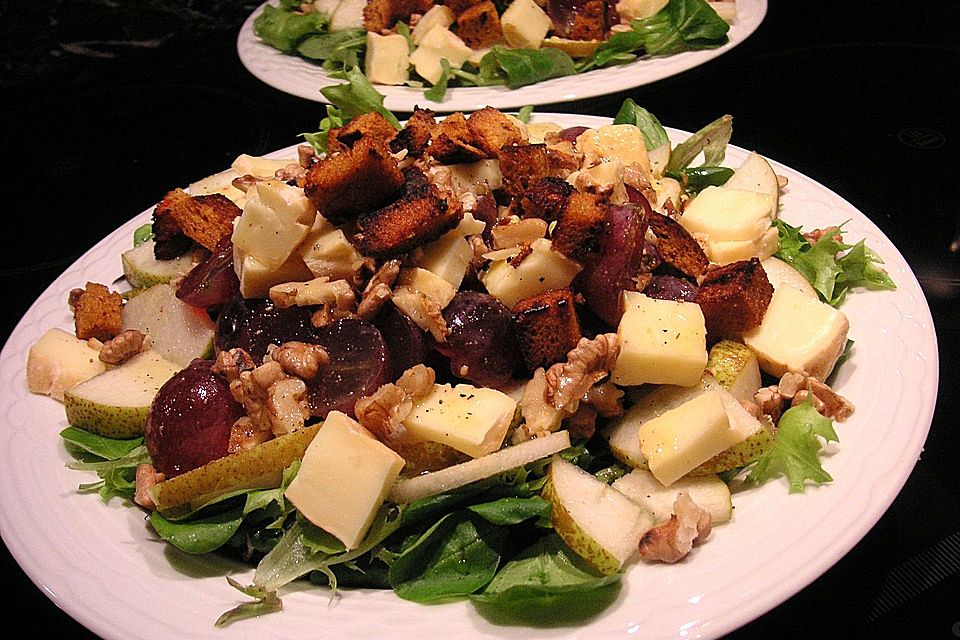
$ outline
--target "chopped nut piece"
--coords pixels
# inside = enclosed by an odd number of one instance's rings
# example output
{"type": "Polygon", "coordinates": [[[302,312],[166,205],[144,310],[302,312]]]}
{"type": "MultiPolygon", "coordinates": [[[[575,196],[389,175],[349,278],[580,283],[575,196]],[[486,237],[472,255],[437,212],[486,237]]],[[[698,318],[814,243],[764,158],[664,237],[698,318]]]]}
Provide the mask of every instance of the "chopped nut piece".
{"type": "Polygon", "coordinates": [[[329,356],[324,348],[317,344],[306,343],[297,341],[291,341],[268,351],[270,359],[280,364],[285,372],[304,380],[311,380],[315,378],[321,367],[329,364],[329,356]]]}
{"type": "Polygon", "coordinates": [[[546,385],[545,396],[555,409],[565,411],[571,414],[575,412],[582,398],[595,383],[608,376],[617,360],[620,350],[619,338],[616,333],[599,334],[595,339],[581,338],[577,346],[569,352],[567,362],[554,364],[545,373],[546,385]]]}
{"type": "Polygon", "coordinates": [[[353,310],[356,305],[356,297],[352,288],[345,280],[338,280],[330,282],[328,277],[324,276],[305,282],[291,282],[275,285],[269,289],[270,300],[278,307],[329,305],[341,310],[353,310]]]}
{"type": "Polygon", "coordinates": [[[412,408],[414,400],[427,394],[432,390],[435,379],[435,373],[431,368],[418,364],[404,372],[396,383],[389,383],[382,386],[371,395],[358,399],[355,408],[355,413],[359,422],[382,441],[387,443],[401,441],[405,433],[401,424],[412,408]]]}
{"type": "Polygon", "coordinates": [[[232,427],[228,444],[228,453],[235,453],[248,450],[271,439],[272,435],[272,431],[265,431],[256,427],[251,419],[245,416],[237,420],[232,427]]]}
{"type": "Polygon", "coordinates": [[[99,360],[107,364],[115,365],[119,365],[140,352],[143,346],[146,336],[138,330],[134,329],[129,329],[107,341],[103,345],[99,353],[99,360]]]}
{"type": "Polygon", "coordinates": [[[372,320],[392,296],[392,287],[400,272],[401,262],[397,258],[385,262],[371,278],[364,289],[361,300],[357,308],[357,315],[364,320],[372,320]]]}
{"type": "Polygon", "coordinates": [[[674,563],[684,558],[695,544],[702,544],[710,533],[712,526],[710,513],[697,506],[687,493],[680,493],[674,503],[674,515],[668,520],[655,526],[644,535],[639,544],[640,557],[648,561],[656,561],[674,563]]]}
{"type": "Polygon", "coordinates": [[[134,502],[139,505],[151,511],[155,510],[156,506],[149,494],[149,489],[153,486],[163,481],[165,478],[163,473],[158,473],[152,465],[148,463],[142,463],[137,466],[135,478],[135,489],[134,502]]]}

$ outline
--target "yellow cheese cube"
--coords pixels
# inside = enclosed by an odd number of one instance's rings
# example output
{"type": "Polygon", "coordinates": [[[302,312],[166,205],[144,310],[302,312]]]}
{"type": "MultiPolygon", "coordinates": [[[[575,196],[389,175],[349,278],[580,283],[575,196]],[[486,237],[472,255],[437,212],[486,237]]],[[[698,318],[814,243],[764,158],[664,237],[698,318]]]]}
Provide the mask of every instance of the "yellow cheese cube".
{"type": "Polygon", "coordinates": [[[756,353],[762,370],[778,378],[788,371],[803,372],[820,380],[826,380],[846,346],[849,321],[843,313],[818,299],[809,297],[795,287],[785,283],[776,289],[760,325],[743,335],[743,342],[756,353]]]}
{"type": "Polygon", "coordinates": [[[419,439],[443,443],[475,458],[494,452],[500,448],[507,430],[513,419],[517,402],[506,394],[491,388],[480,388],[465,384],[454,386],[436,384],[431,392],[416,403],[403,423],[408,432],[419,439]]]}
{"type": "Polygon", "coordinates": [[[27,362],[27,380],[29,390],[33,393],[49,395],[62,402],[65,389],[90,379],[106,370],[106,365],[99,360],[99,352],[90,346],[89,341],[78,339],[72,334],[57,328],[52,328],[42,335],[40,339],[30,347],[27,362]]]}
{"type": "Polygon", "coordinates": [[[404,459],[375,438],[359,424],[344,414],[334,411],[329,414],[304,454],[299,471],[285,492],[285,496],[309,521],[338,538],[349,549],[356,548],[367,532],[377,511],[385,499],[404,465],[404,459]]]}
{"type": "Polygon", "coordinates": [[[505,305],[512,308],[518,300],[550,290],[567,287],[581,269],[580,265],[552,249],[551,240],[539,239],[530,244],[531,252],[515,267],[510,265],[508,259],[498,260],[492,263],[482,278],[489,293],[499,299],[505,305]]]}
{"type": "Polygon", "coordinates": [[[756,238],[749,240],[739,240],[717,241],[708,238],[703,244],[703,248],[706,255],[711,262],[721,265],[757,257],[762,260],[774,254],[779,246],[779,235],[776,227],[768,227],[766,231],[756,238]]]}
{"type": "Polygon", "coordinates": [[[621,19],[631,20],[648,18],[654,15],[664,8],[667,4],[669,0],[620,0],[616,5],[616,10],[621,19]]]}
{"type": "Polygon", "coordinates": [[[273,159],[245,154],[240,154],[232,164],[231,167],[239,176],[250,175],[260,178],[273,178],[276,172],[290,164],[297,161],[293,159],[273,159]]]}
{"type": "Polygon", "coordinates": [[[241,294],[246,298],[267,297],[270,287],[287,282],[297,282],[310,280],[313,276],[301,257],[296,254],[291,255],[285,262],[275,269],[270,268],[252,256],[243,254],[235,248],[234,255],[234,267],[240,281],[241,294]]]}
{"type": "Polygon", "coordinates": [[[552,21],[534,0],[514,0],[507,8],[501,16],[501,26],[505,40],[514,48],[539,49],[544,38],[552,26],[552,21]]]}
{"type": "Polygon", "coordinates": [[[451,67],[459,69],[472,54],[472,49],[465,44],[459,37],[448,29],[439,24],[432,27],[423,37],[417,49],[410,55],[409,60],[419,75],[434,85],[441,78],[442,74],[441,58],[445,58],[451,67]]]}
{"type": "Polygon", "coordinates": [[[731,429],[725,406],[718,391],[710,390],[696,396],[692,399],[642,424],[639,429],[640,450],[647,461],[651,472],[663,485],[668,486],[714,456],[728,448],[740,440],[740,433],[731,429]]]}
{"type": "Polygon", "coordinates": [[[414,44],[419,45],[425,35],[435,26],[440,26],[447,29],[453,24],[456,18],[454,12],[448,7],[444,5],[434,5],[424,14],[412,29],[410,34],[414,44]]]}
{"type": "Polygon", "coordinates": [[[298,250],[300,255],[312,274],[316,277],[328,276],[332,280],[352,278],[354,272],[354,267],[361,262],[362,258],[359,253],[346,237],[343,231],[335,227],[325,219],[318,215],[311,231],[298,250]]]}
{"type": "Polygon", "coordinates": [[[448,283],[455,290],[459,288],[473,255],[473,249],[459,229],[453,229],[434,241],[424,246],[423,252],[416,260],[417,265],[431,272],[448,283]]]}
{"type": "Polygon", "coordinates": [[[283,264],[306,237],[313,223],[314,209],[300,190],[277,181],[270,180],[255,184],[240,217],[236,221],[232,238],[235,249],[256,259],[269,269],[277,269],[283,264]]]}
{"type": "Polygon", "coordinates": [[[731,241],[754,240],[760,237],[769,229],[772,220],[776,215],[774,198],[769,195],[751,191],[713,186],[709,186],[688,203],[679,221],[687,231],[696,236],[706,237],[711,241],[731,241]]]}
{"type": "Polygon", "coordinates": [[[364,71],[367,78],[371,83],[389,85],[402,85],[409,79],[409,46],[405,36],[398,34],[382,35],[372,32],[367,32],[366,39],[365,67],[364,71]]]}
{"type": "Polygon", "coordinates": [[[640,293],[624,291],[623,295],[625,312],[617,329],[622,349],[612,372],[613,383],[630,386],[650,383],[692,386],[699,383],[707,362],[705,320],[699,305],[689,302],[653,299],[640,293]]]}
{"type": "Polygon", "coordinates": [[[409,290],[423,294],[438,304],[441,309],[445,308],[456,294],[456,290],[450,283],[424,268],[414,267],[401,269],[398,279],[398,289],[409,290]]]}
{"type": "Polygon", "coordinates": [[[585,164],[590,165],[618,160],[625,166],[634,165],[639,167],[646,175],[650,176],[650,163],[642,132],[638,127],[628,124],[618,124],[605,126],[595,129],[589,129],[580,134],[577,139],[576,146],[577,150],[585,154],[585,164]]]}
{"type": "Polygon", "coordinates": [[[468,192],[477,193],[481,191],[490,191],[502,188],[502,175],[499,168],[499,161],[495,159],[486,159],[471,163],[459,164],[448,166],[455,190],[459,193],[468,192]]]}

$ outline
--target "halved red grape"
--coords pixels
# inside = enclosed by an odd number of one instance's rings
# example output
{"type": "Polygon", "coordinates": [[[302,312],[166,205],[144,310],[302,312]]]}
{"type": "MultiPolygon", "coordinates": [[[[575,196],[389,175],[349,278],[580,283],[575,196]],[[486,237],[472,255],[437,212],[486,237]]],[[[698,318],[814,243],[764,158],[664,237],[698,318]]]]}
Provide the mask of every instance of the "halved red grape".
{"type": "Polygon", "coordinates": [[[507,383],[520,365],[519,347],[510,310],[490,294],[473,291],[460,291],[444,310],[443,315],[450,332],[446,342],[437,345],[437,350],[450,358],[450,370],[453,375],[482,386],[497,387],[507,383]]]}
{"type": "Polygon", "coordinates": [[[190,305],[207,309],[218,307],[239,293],[240,284],[234,268],[233,244],[229,235],[225,235],[217,244],[213,252],[204,260],[195,266],[180,282],[177,287],[176,296],[190,305]]]}
{"type": "Polygon", "coordinates": [[[412,366],[428,362],[431,354],[431,343],[426,333],[409,318],[403,314],[392,304],[387,304],[375,318],[374,325],[380,331],[389,352],[392,365],[391,370],[391,379],[396,380],[405,371],[412,366]]]}
{"type": "Polygon", "coordinates": [[[330,361],[313,380],[308,381],[308,400],[312,416],[325,417],[330,411],[337,410],[352,416],[355,403],[359,398],[371,394],[382,385],[390,381],[391,364],[387,346],[379,330],[368,322],[355,318],[344,318],[315,330],[315,336],[312,341],[321,345],[327,351],[330,361]]]}
{"type": "Polygon", "coordinates": [[[242,348],[250,354],[256,363],[261,363],[269,345],[274,344],[279,345],[289,341],[316,342],[315,331],[310,320],[311,314],[308,309],[301,307],[279,308],[266,299],[245,299],[238,295],[229,301],[220,311],[217,323],[215,342],[216,348],[221,351],[233,348],[242,348]]]}
{"type": "Polygon", "coordinates": [[[658,299],[669,300],[676,300],[690,302],[695,302],[698,294],[698,287],[687,279],[677,277],[668,275],[653,275],[650,282],[644,289],[643,293],[649,297],[658,299]]]}

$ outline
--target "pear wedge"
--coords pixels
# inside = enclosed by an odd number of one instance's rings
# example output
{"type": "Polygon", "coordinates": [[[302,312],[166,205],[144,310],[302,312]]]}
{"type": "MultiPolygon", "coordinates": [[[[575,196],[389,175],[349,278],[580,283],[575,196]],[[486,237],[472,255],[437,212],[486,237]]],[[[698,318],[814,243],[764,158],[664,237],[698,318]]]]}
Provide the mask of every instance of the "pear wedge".
{"type": "Polygon", "coordinates": [[[728,188],[755,192],[767,195],[773,198],[772,216],[775,220],[778,216],[779,196],[779,181],[777,175],[768,161],[755,152],[751,152],[741,165],[724,185],[728,188]]]}
{"type": "Polygon", "coordinates": [[[786,262],[774,256],[770,256],[761,260],[761,264],[771,285],[772,285],[775,291],[780,285],[785,284],[791,285],[801,291],[804,295],[813,299],[819,299],[817,291],[807,279],[796,269],[786,262]]]}
{"type": "Polygon", "coordinates": [[[653,515],[623,494],[571,463],[554,455],[541,496],[552,504],[552,520],[555,531],[571,549],[599,572],[608,575],[618,572],[637,550],[640,539],[654,524],[653,515]]]}
{"type": "Polygon", "coordinates": [[[752,401],[761,384],[761,378],[758,360],[753,351],[741,343],[730,340],[721,340],[710,349],[706,368],[721,386],[731,393],[739,401],[752,401]]]}
{"type": "Polygon", "coordinates": [[[67,420],[69,424],[106,437],[119,438],[130,438],[143,434],[151,403],[161,386],[182,368],[178,365],[167,360],[151,348],[136,355],[117,367],[110,369],[66,390],[63,395],[67,420]]]}
{"type": "Polygon", "coordinates": [[[200,260],[200,256],[196,250],[170,260],[157,260],[154,253],[155,241],[150,239],[133,248],[121,253],[121,261],[125,278],[134,289],[145,289],[161,283],[168,283],[172,280],[186,275],[200,260]]]}
{"type": "Polygon", "coordinates": [[[709,512],[713,523],[717,524],[729,521],[732,514],[732,505],[729,487],[716,475],[682,478],[665,488],[648,470],[637,469],[615,481],[611,486],[652,513],[655,522],[659,523],[669,519],[673,513],[674,502],[680,493],[687,493],[697,506],[709,512]]]}
{"type": "Polygon", "coordinates": [[[235,491],[257,488],[269,488],[279,486],[284,469],[301,458],[322,425],[317,424],[273,439],[245,451],[240,451],[212,461],[202,466],[155,485],[148,492],[159,510],[165,517],[173,518],[188,514],[216,498],[235,491]]]}
{"type": "Polygon", "coordinates": [[[215,326],[205,310],[187,304],[176,297],[176,288],[168,284],[157,284],[143,291],[128,301],[123,310],[122,330],[136,329],[151,337],[153,348],[165,358],[184,368],[195,358],[204,358],[212,354],[215,326]]]}

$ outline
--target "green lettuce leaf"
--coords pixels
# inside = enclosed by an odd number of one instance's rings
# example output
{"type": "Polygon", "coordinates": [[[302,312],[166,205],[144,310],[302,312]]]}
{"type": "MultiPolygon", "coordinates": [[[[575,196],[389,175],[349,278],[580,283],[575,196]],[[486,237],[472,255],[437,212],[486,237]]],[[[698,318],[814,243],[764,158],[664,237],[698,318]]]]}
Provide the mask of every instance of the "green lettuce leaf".
{"type": "Polygon", "coordinates": [[[650,112],[636,104],[633,100],[628,98],[623,103],[614,120],[614,124],[631,124],[638,127],[643,135],[646,149],[651,151],[669,143],[668,135],[658,119],[650,112]]]}
{"type": "Polygon", "coordinates": [[[721,163],[725,155],[726,147],[732,135],[732,116],[724,115],[700,129],[689,138],[672,149],[665,171],[676,171],[686,168],[703,151],[705,166],[716,166],[721,163]]]}
{"type": "Polygon", "coordinates": [[[263,8],[263,13],[254,20],[254,32],[268,44],[285,53],[294,53],[297,49],[297,45],[310,34],[323,33],[327,31],[329,23],[329,15],[319,12],[313,12],[302,14],[293,13],[280,7],[275,7],[268,5],[263,8]]]}

